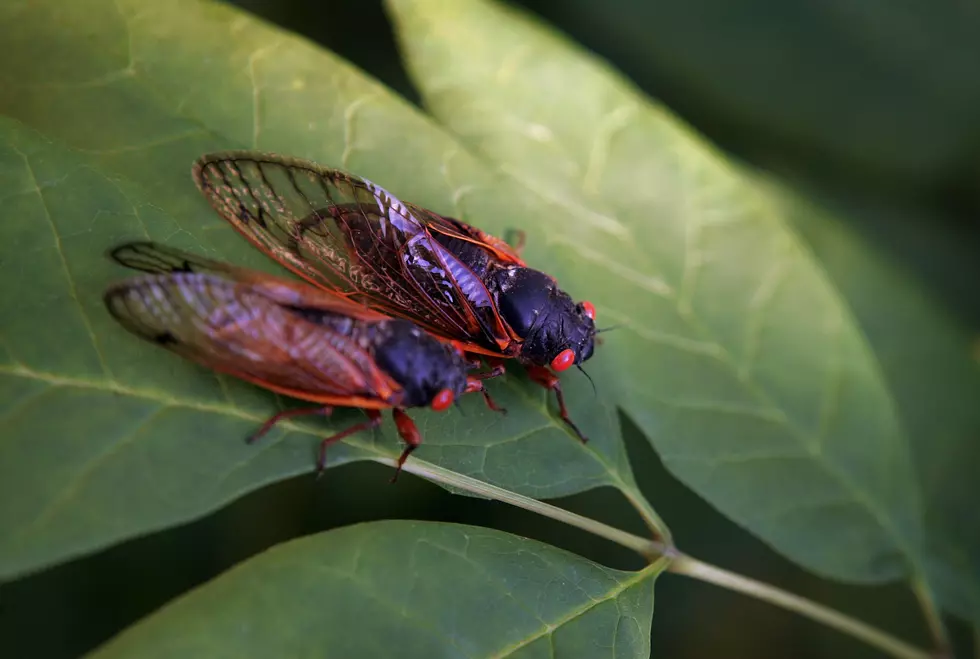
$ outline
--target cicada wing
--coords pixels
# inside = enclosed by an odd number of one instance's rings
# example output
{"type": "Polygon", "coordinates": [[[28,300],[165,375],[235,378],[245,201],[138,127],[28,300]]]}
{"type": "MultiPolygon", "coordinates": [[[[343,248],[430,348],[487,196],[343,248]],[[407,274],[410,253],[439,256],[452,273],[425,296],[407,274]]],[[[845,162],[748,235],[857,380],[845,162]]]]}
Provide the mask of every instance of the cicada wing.
{"type": "Polygon", "coordinates": [[[477,272],[431,236],[424,223],[404,204],[381,187],[359,177],[304,161],[273,155],[241,152],[203,156],[194,166],[194,180],[216,210],[262,251],[310,282],[388,314],[412,320],[435,334],[492,348],[507,345],[512,339],[499,317],[496,307],[477,272]]]}
{"type": "Polygon", "coordinates": [[[467,242],[482,250],[489,258],[501,264],[508,264],[520,266],[526,265],[517,252],[505,241],[457,219],[441,215],[415,205],[408,203],[406,205],[412,214],[420,220],[433,235],[439,234],[467,242]]]}
{"type": "Polygon", "coordinates": [[[387,407],[400,388],[376,366],[369,354],[348,337],[328,326],[311,322],[247,284],[230,280],[213,274],[181,272],[137,277],[111,286],[103,298],[110,313],[129,331],[202,365],[249,381],[269,389],[307,400],[366,407],[387,407]]]}
{"type": "Polygon", "coordinates": [[[152,274],[179,273],[210,273],[228,279],[251,285],[280,304],[309,308],[341,314],[361,320],[376,322],[388,317],[372,310],[364,305],[297,281],[293,281],[265,273],[234,266],[151,241],[133,241],[116,246],[109,252],[110,257],[123,266],[152,274]]]}
{"type": "Polygon", "coordinates": [[[147,273],[155,274],[188,272],[217,272],[224,273],[232,270],[233,266],[159,243],[148,241],[132,241],[115,246],[109,250],[108,257],[125,267],[147,273]]]}

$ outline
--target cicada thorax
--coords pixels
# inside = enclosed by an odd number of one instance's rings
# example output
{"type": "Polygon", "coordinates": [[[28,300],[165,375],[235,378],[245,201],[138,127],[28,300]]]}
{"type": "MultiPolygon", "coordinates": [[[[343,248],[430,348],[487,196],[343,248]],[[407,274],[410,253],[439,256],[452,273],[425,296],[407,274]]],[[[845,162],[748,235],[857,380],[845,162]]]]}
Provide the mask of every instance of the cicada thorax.
{"type": "MultiPolygon", "coordinates": [[[[593,355],[596,334],[594,309],[590,303],[576,303],[549,275],[525,266],[493,258],[489,252],[469,241],[436,233],[435,239],[479,276],[494,303],[494,313],[498,314],[514,340],[500,350],[502,357],[514,357],[524,364],[532,380],[555,392],[559,404],[560,416],[584,443],[586,437],[569,417],[559,379],[547,366],[558,373],[587,360],[593,355]]],[[[491,377],[502,374],[503,366],[499,360],[488,360],[493,368],[484,376],[491,377]]]]}
{"type": "Polygon", "coordinates": [[[575,303],[569,295],[559,287],[553,278],[535,269],[494,259],[487,249],[471,241],[433,232],[434,239],[450,252],[478,278],[489,293],[496,313],[501,317],[514,338],[513,343],[502,353],[532,365],[556,367],[555,360],[561,355],[566,361],[571,353],[572,357],[566,367],[583,362],[592,356],[595,333],[594,321],[586,307],[575,303]]]}
{"type": "Polygon", "coordinates": [[[354,341],[384,373],[399,385],[399,389],[388,402],[394,407],[424,407],[432,404],[440,392],[449,392],[451,401],[459,398],[466,390],[469,364],[453,347],[435,339],[409,321],[396,319],[373,322],[368,322],[314,309],[295,309],[306,321],[326,326],[354,341]]]}
{"type": "Polygon", "coordinates": [[[470,364],[451,346],[436,340],[411,322],[402,320],[391,320],[383,323],[383,331],[378,332],[371,347],[372,354],[379,367],[401,385],[400,407],[419,407],[433,404],[440,392],[452,392],[451,403],[466,391],[468,380],[467,372],[470,364]]]}

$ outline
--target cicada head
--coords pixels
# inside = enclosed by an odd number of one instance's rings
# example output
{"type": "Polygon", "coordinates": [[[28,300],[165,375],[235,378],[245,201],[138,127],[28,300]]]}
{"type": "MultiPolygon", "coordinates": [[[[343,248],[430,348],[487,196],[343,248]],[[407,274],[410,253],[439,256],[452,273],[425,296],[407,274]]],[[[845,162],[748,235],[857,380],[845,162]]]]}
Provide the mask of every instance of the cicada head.
{"type": "Polygon", "coordinates": [[[497,302],[501,316],[523,341],[520,361],[541,366],[549,366],[556,371],[561,371],[588,360],[593,354],[596,331],[594,307],[589,302],[575,303],[569,295],[558,287],[554,279],[538,271],[522,267],[512,267],[500,272],[497,277],[498,291],[497,302]]]}
{"type": "Polygon", "coordinates": [[[469,365],[452,345],[438,341],[409,321],[394,320],[389,323],[389,331],[385,339],[376,346],[374,355],[379,367],[401,385],[403,394],[401,407],[417,407],[430,406],[437,411],[445,410],[466,391],[469,365]]]}

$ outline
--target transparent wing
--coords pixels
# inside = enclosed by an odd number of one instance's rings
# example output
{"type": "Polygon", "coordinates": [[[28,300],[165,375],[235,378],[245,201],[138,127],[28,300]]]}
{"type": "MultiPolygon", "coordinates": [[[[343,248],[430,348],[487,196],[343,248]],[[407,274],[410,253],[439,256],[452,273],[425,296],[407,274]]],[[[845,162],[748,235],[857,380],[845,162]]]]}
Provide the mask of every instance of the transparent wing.
{"type": "Polygon", "coordinates": [[[432,236],[418,214],[382,188],[362,178],[300,160],[249,152],[204,155],[194,166],[194,180],[216,210],[253,243],[277,261],[314,284],[382,312],[410,320],[437,334],[499,352],[514,340],[503,324],[479,273],[432,236]]]}
{"type": "Polygon", "coordinates": [[[311,322],[246,284],[211,274],[181,272],[137,277],[110,287],[103,300],[114,317],[130,331],[199,364],[249,381],[269,389],[307,400],[364,407],[386,407],[398,392],[398,386],[379,370],[369,355],[346,336],[328,327],[311,322]]]}
{"type": "Polygon", "coordinates": [[[500,263],[524,266],[526,265],[514,248],[502,240],[484,232],[479,229],[454,218],[446,217],[412,204],[406,202],[409,211],[423,223],[432,234],[441,234],[446,237],[458,239],[475,246],[488,255],[489,258],[500,263]]]}
{"type": "Polygon", "coordinates": [[[386,320],[386,316],[348,299],[297,281],[292,281],[264,273],[234,266],[226,263],[213,260],[161,244],[148,241],[134,241],[119,245],[111,250],[109,256],[118,263],[129,268],[153,274],[176,273],[210,273],[228,279],[251,285],[254,289],[281,304],[297,306],[340,314],[361,320],[374,322],[386,320]]]}

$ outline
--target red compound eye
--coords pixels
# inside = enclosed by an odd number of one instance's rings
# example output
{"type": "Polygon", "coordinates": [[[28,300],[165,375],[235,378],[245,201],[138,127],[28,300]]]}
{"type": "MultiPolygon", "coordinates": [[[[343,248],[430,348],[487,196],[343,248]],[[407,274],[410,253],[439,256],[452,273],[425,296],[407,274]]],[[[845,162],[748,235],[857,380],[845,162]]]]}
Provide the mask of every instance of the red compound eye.
{"type": "Polygon", "coordinates": [[[431,408],[435,411],[443,411],[449,408],[452,404],[454,400],[454,392],[447,388],[438,392],[431,402],[431,408]]]}
{"type": "Polygon", "coordinates": [[[585,313],[590,319],[595,320],[596,314],[595,308],[591,303],[587,301],[583,301],[582,304],[585,313]]]}
{"type": "Polygon", "coordinates": [[[575,360],[575,352],[571,349],[565,349],[558,354],[552,361],[550,365],[552,369],[558,372],[566,370],[574,364],[575,360]]]}

